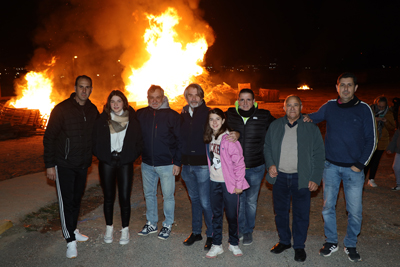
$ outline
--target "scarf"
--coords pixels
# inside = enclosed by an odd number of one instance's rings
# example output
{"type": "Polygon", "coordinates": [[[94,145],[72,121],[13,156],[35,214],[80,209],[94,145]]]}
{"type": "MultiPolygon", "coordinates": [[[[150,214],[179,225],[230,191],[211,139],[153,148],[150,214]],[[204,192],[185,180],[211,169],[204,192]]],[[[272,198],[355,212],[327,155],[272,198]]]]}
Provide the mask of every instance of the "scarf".
{"type": "MultiPolygon", "coordinates": [[[[378,104],[373,104],[371,107],[372,110],[374,111],[375,117],[379,117],[381,118],[385,117],[385,116],[388,111],[388,108],[390,107],[386,106],[387,107],[383,110],[380,110],[377,105],[378,104]]],[[[381,121],[378,121],[377,124],[377,128],[379,135],[379,139],[381,138],[383,127],[384,129],[385,122],[381,121]]]]}
{"type": "Polygon", "coordinates": [[[120,132],[126,129],[129,119],[129,112],[130,111],[126,110],[120,115],[118,115],[114,113],[113,119],[109,120],[109,124],[110,132],[111,134],[120,132]]]}

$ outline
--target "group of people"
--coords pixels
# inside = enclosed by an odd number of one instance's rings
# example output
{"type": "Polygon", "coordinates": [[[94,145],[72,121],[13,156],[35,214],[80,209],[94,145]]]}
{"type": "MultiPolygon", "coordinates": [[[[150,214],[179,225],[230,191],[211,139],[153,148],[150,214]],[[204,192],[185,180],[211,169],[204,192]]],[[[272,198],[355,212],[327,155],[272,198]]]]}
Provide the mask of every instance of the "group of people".
{"type": "MultiPolygon", "coordinates": [[[[207,228],[204,248],[207,258],[214,258],[223,252],[222,240],[223,210],[229,225],[229,249],[236,256],[243,256],[243,251],[239,247],[239,239],[245,245],[251,245],[253,241],[258,195],[265,172],[267,181],[273,185],[273,201],[279,242],[271,249],[272,253],[278,254],[291,247],[292,235],[296,261],[306,261],[305,244],[308,230],[311,192],[317,190],[323,179],[324,195],[323,217],[326,241],[319,253],[326,257],[339,249],[336,225],[336,203],[340,185],[343,180],[348,216],[348,226],[343,248],[350,260],[356,262],[362,260],[356,249],[357,236],[360,232],[362,216],[362,190],[364,182],[364,169],[373,157],[378,139],[375,116],[370,107],[355,96],[358,87],[356,77],[350,73],[344,73],[338,78],[336,87],[339,97],[324,104],[317,112],[307,115],[301,115],[302,103],[298,96],[291,95],[286,98],[284,104],[285,116],[276,120],[268,110],[258,108],[252,89],[242,89],[234,106],[225,112],[217,108],[211,109],[205,103],[203,90],[199,84],[190,84],[183,93],[187,103],[180,114],[170,108],[168,100],[160,86],[152,85],[147,92],[148,106],[135,112],[121,91],[115,90],[109,94],[102,115],[98,113],[97,109],[88,99],[92,91],[92,80],[86,76],[79,76],[75,83],[75,92],[53,109],[44,137],[44,157],[48,178],[56,181],[59,202],[62,231],[67,243],[67,258],[77,257],[77,241],[87,241],[88,237],[80,233],[77,227],[79,208],[86,181],[87,170],[91,163],[92,152],[99,160],[99,174],[104,194],[104,213],[106,224],[104,243],[112,243],[114,237],[113,210],[117,184],[121,214],[122,228],[119,242],[122,246],[129,242],[130,199],[133,177],[133,163],[141,154],[142,158],[141,169],[146,208],[146,223],[137,235],[144,236],[157,232],[160,239],[165,240],[170,236],[174,219],[175,199],[175,176],[180,173],[188,191],[192,210],[192,232],[182,244],[189,246],[202,239],[203,216],[207,228]],[[158,223],[157,190],[160,181],[163,199],[164,222],[158,232],[158,223]],[[326,120],[327,130],[324,144],[319,128],[314,124],[326,120]],[[291,232],[288,222],[291,198],[293,219],[291,232]]],[[[397,148],[394,143],[388,150],[400,153],[400,139],[397,132],[397,148]]]]}

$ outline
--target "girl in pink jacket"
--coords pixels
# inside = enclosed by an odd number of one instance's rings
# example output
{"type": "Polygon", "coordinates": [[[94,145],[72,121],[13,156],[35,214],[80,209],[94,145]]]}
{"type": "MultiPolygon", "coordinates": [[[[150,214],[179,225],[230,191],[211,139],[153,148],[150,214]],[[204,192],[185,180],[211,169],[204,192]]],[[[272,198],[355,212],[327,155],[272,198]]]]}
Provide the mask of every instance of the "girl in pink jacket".
{"type": "Polygon", "coordinates": [[[229,226],[229,249],[236,256],[242,256],[243,254],[238,245],[239,241],[238,236],[238,221],[239,195],[245,189],[250,188],[245,178],[245,166],[242,148],[239,142],[231,142],[226,140],[229,134],[229,129],[226,122],[224,113],[220,109],[216,108],[210,110],[208,114],[208,121],[204,135],[204,140],[207,149],[208,163],[210,171],[210,198],[213,217],[212,221],[214,230],[212,247],[206,255],[207,258],[214,258],[223,253],[222,242],[223,210],[225,210],[229,226]]]}

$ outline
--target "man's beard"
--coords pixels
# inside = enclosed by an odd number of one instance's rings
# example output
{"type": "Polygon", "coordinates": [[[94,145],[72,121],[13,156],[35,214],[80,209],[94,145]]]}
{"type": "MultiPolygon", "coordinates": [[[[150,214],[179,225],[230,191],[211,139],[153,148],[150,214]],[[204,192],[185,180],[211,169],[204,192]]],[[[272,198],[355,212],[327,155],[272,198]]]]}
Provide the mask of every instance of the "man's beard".
{"type": "Polygon", "coordinates": [[[190,101],[189,105],[192,109],[195,108],[199,107],[203,102],[202,100],[198,102],[197,101],[195,105],[191,102],[190,101]]]}

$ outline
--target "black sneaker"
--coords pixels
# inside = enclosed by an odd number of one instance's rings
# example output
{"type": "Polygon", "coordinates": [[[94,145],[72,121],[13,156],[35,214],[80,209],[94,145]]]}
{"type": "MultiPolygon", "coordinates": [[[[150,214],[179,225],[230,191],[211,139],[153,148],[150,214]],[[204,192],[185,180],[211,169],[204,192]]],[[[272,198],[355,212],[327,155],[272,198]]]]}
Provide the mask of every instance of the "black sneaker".
{"type": "Polygon", "coordinates": [[[396,186],[391,189],[393,191],[400,191],[400,186],[396,186]]]}
{"type": "Polygon", "coordinates": [[[344,251],[348,256],[349,260],[353,262],[357,262],[361,261],[361,258],[355,247],[351,247],[347,248],[345,246],[344,251]]]}
{"type": "Polygon", "coordinates": [[[331,255],[334,252],[338,251],[338,245],[333,243],[328,243],[328,242],[323,245],[324,246],[320,249],[319,254],[322,256],[327,257],[331,255]]]}
{"type": "Polygon", "coordinates": [[[252,233],[246,233],[244,234],[243,235],[243,245],[250,245],[254,242],[253,241],[252,233]]]}

